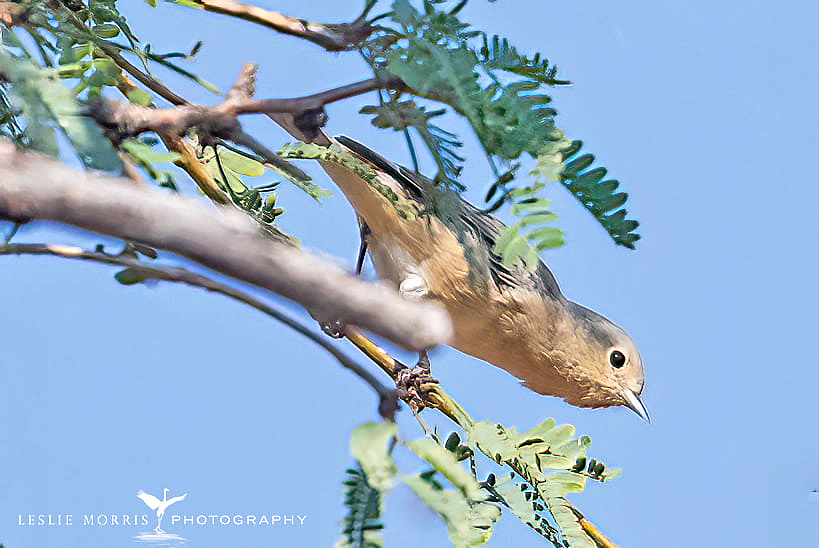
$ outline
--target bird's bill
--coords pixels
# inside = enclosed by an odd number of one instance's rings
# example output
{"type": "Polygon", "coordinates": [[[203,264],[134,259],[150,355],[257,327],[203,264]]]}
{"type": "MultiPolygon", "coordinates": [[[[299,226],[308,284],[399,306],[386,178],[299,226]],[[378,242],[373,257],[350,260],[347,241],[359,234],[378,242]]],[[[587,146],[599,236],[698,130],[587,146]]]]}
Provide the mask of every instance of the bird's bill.
{"type": "Polygon", "coordinates": [[[637,395],[631,390],[627,388],[622,390],[625,401],[625,405],[639,415],[644,420],[650,423],[650,418],[646,408],[637,395]]]}

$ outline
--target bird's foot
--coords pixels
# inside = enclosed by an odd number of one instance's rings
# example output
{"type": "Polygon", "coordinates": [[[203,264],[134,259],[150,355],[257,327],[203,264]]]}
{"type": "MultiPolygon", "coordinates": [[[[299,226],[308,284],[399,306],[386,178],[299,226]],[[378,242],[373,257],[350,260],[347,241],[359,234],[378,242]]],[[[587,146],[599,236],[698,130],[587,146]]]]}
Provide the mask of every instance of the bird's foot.
{"type": "Polygon", "coordinates": [[[163,534],[166,532],[163,530],[158,526],[157,526],[154,531],[158,534],[163,534]]]}
{"type": "Polygon", "coordinates": [[[330,321],[320,322],[320,326],[323,332],[331,337],[337,339],[342,339],[345,335],[345,327],[343,323],[337,320],[330,321]]]}
{"type": "Polygon", "coordinates": [[[437,401],[433,393],[440,382],[431,375],[429,359],[426,355],[422,355],[415,367],[402,369],[397,375],[396,382],[400,397],[417,413],[426,407],[436,407],[437,401]]]}

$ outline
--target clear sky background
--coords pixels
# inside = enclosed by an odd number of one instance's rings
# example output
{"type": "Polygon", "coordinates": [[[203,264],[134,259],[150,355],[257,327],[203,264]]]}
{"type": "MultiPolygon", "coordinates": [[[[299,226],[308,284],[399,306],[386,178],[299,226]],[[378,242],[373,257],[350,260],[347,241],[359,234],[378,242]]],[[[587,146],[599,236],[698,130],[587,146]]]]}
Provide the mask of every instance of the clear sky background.
{"type": "MultiPolygon", "coordinates": [[[[568,244],[544,256],[568,296],[617,320],[638,340],[646,367],[645,401],[654,421],[647,425],[627,409],[584,410],[529,392],[503,371],[447,348],[433,353],[433,371],[447,389],[473,415],[526,429],[547,417],[571,423],[594,440],[591,454],[625,470],[623,476],[570,499],[616,542],[626,548],[705,546],[813,546],[819,537],[819,461],[817,357],[816,227],[819,192],[814,168],[818,140],[816,5],[810,1],[774,7],[770,2],[633,2],[599,3],[472,0],[464,16],[479,28],[506,36],[526,52],[543,51],[575,85],[553,92],[560,127],[580,138],[630,193],[629,210],[642,223],[637,252],[615,247],[594,220],[556,183],[549,190],[568,244]]],[[[136,528],[20,527],[17,514],[145,513],[136,491],[189,495],[171,510],[181,513],[307,514],[304,527],[165,527],[189,539],[186,546],[330,546],[338,536],[349,434],[358,423],[377,418],[372,391],[317,348],[247,306],[182,286],[122,287],[113,280],[114,269],[54,258],[0,258],[0,329],[3,417],[0,421],[0,539],[7,548],[129,546],[136,528]]],[[[157,51],[183,50],[204,39],[196,70],[227,90],[245,61],[260,63],[258,96],[276,98],[310,93],[367,77],[356,54],[327,55],[318,47],[246,23],[175,6],[122,1],[123,10],[139,36],[157,51]]],[[[358,239],[352,212],[339,193],[318,207],[297,190],[282,188],[283,227],[310,247],[353,262],[358,239]]],[[[448,546],[444,525],[402,486],[386,500],[385,533],[388,547],[448,546]]],[[[399,162],[410,162],[401,135],[377,131],[355,112],[370,99],[361,97],[329,107],[329,132],[348,134],[399,162]]],[[[309,20],[348,21],[359,12],[359,2],[300,1],[257,2],[309,20]]],[[[106,240],[59,226],[35,223],[22,229],[17,241],[89,244],[106,240]]],[[[450,123],[467,139],[469,197],[479,201],[491,176],[475,142],[459,121],[450,123]]],[[[540,546],[539,537],[512,517],[504,516],[490,546],[540,546]]],[[[274,147],[288,139],[268,120],[246,119],[246,127],[274,147]]],[[[176,89],[196,102],[217,103],[217,96],[168,76],[176,89]]],[[[422,434],[406,408],[400,415],[400,431],[408,440],[422,434]]],[[[406,471],[418,466],[414,460],[401,459],[406,471]]],[[[324,187],[332,183],[310,167],[324,187]]]]}

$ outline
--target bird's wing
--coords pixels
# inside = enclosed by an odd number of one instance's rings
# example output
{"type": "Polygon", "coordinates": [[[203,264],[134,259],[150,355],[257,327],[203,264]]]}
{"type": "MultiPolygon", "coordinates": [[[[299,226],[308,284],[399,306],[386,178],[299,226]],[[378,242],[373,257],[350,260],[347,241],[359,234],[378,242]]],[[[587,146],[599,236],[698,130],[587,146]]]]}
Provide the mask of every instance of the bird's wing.
{"type": "Polygon", "coordinates": [[[472,241],[474,249],[465,249],[471,262],[486,265],[494,283],[500,288],[505,287],[511,288],[536,286],[539,291],[560,299],[562,295],[556,280],[546,265],[541,260],[534,272],[521,265],[515,266],[506,264],[494,250],[497,241],[506,226],[500,219],[479,209],[453,191],[448,193],[453,199],[439,200],[442,193],[431,180],[402,166],[395,164],[358,142],[345,136],[338,136],[336,141],[376,168],[389,175],[406,192],[407,196],[421,203],[424,208],[431,210],[446,224],[460,236],[467,232],[475,237],[469,238],[458,237],[465,247],[472,241]],[[439,203],[433,203],[437,195],[439,203]]]}
{"type": "Polygon", "coordinates": [[[169,506],[174,503],[181,501],[185,499],[187,495],[187,493],[184,494],[167,500],[169,506]]]}
{"type": "Polygon", "coordinates": [[[160,500],[154,496],[144,492],[145,491],[139,491],[137,495],[150,509],[154,510],[158,508],[161,504],[160,500]]]}

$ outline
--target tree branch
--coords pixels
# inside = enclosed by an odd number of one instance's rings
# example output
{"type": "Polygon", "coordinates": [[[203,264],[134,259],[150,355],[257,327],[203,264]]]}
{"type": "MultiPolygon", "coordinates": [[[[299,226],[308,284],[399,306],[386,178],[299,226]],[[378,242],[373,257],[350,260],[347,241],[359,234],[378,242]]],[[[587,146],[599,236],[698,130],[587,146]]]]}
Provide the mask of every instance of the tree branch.
{"type": "Polygon", "coordinates": [[[121,140],[148,131],[178,136],[183,135],[192,128],[203,129],[212,136],[233,140],[233,134],[240,131],[238,116],[244,114],[276,114],[289,113],[299,115],[321,110],[327,104],[379,89],[399,89],[404,85],[398,80],[386,82],[377,78],[372,78],[307,96],[292,98],[255,100],[244,91],[238,92],[252,76],[248,71],[255,71],[254,67],[245,65],[241,75],[225,100],[221,104],[211,107],[185,104],[175,108],[159,109],[104,98],[91,104],[90,113],[113,140],[121,140]]]}
{"type": "MultiPolygon", "coordinates": [[[[173,163],[186,172],[206,196],[217,204],[224,205],[232,203],[228,194],[220,188],[216,182],[207,171],[197,157],[194,148],[180,136],[160,136],[168,150],[179,154],[181,158],[173,163]]],[[[118,78],[117,87],[126,98],[135,90],[139,89],[127,75],[121,72],[118,78]]]]}
{"type": "Polygon", "coordinates": [[[214,211],[198,201],[135,186],[116,178],[82,174],[57,161],[41,155],[20,153],[8,140],[0,142],[0,216],[15,221],[48,219],[67,223],[93,231],[143,243],[179,254],[221,273],[273,291],[299,303],[317,317],[359,326],[410,349],[423,349],[448,341],[452,335],[452,326],[444,309],[438,305],[410,302],[385,286],[363,282],[336,266],[306,253],[285,242],[263,236],[258,225],[243,213],[231,210],[214,211]]]}
{"type": "Polygon", "coordinates": [[[397,391],[389,388],[382,383],[369,371],[333,345],[330,339],[314,332],[303,324],[256,298],[231,286],[217,281],[207,276],[179,267],[165,266],[142,261],[127,253],[112,254],[101,251],[89,251],[74,246],[39,244],[0,244],[0,255],[46,255],[119,266],[126,268],[124,272],[131,276],[131,283],[154,279],[180,283],[218,293],[248,305],[282,323],[321,347],[334,357],[342,366],[348,369],[372,387],[379,398],[379,413],[383,417],[392,421],[398,408],[397,391]]]}
{"type": "Polygon", "coordinates": [[[194,0],[194,2],[206,11],[222,14],[248,21],[282,33],[302,38],[320,46],[328,51],[343,51],[352,49],[358,44],[364,40],[373,32],[374,28],[363,15],[351,23],[331,24],[316,23],[283,15],[279,13],[254,6],[243,4],[234,0],[194,0]]]}
{"type": "Polygon", "coordinates": [[[212,107],[185,104],[174,108],[159,109],[108,99],[100,99],[90,104],[89,113],[103,129],[107,137],[116,143],[145,132],[156,132],[172,150],[172,144],[194,128],[203,144],[211,144],[214,139],[225,139],[246,147],[262,157],[266,162],[298,179],[310,179],[303,171],[282,159],[264,145],[243,131],[237,116],[244,114],[266,114],[274,119],[283,114],[292,115],[289,119],[294,128],[284,127],[292,133],[294,129],[299,132],[299,137],[318,135],[318,130],[327,118],[322,109],[326,104],[382,88],[399,89],[404,85],[398,80],[387,81],[373,78],[303,97],[295,98],[253,100],[252,95],[254,88],[256,65],[246,64],[236,82],[222,103],[212,107]]]}

